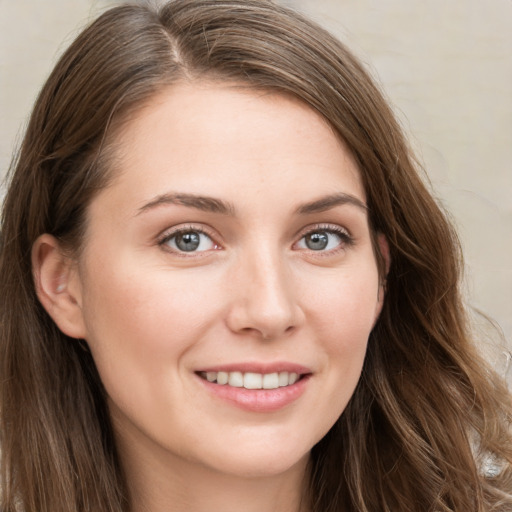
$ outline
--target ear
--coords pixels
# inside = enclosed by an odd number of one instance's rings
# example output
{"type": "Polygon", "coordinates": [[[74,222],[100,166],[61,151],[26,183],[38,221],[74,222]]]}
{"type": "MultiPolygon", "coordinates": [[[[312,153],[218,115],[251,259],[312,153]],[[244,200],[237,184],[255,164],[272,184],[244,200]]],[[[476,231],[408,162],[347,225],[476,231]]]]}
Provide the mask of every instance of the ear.
{"type": "Polygon", "coordinates": [[[383,259],[385,266],[385,275],[381,277],[381,281],[385,281],[390,269],[391,262],[391,258],[390,253],[389,244],[385,236],[381,232],[377,236],[377,240],[378,248],[383,259]]]}
{"type": "Polygon", "coordinates": [[[384,262],[384,270],[385,274],[379,276],[379,283],[378,294],[377,307],[375,320],[376,322],[383,306],[386,290],[386,282],[390,267],[391,263],[391,259],[389,246],[388,242],[386,238],[383,234],[379,233],[377,236],[377,241],[378,249],[384,262]]]}
{"type": "Polygon", "coordinates": [[[32,270],[36,293],[42,305],[63,333],[74,338],[85,338],[86,332],[82,314],[82,300],[80,282],[76,262],[67,255],[56,238],[48,234],[43,234],[34,243],[32,249],[32,270]]]}

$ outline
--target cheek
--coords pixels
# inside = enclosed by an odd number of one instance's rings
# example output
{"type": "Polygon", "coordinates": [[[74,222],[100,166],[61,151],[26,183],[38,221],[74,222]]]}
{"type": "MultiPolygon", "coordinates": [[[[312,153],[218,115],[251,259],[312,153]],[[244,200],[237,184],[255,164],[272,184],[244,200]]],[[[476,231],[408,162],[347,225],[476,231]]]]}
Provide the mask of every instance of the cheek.
{"type": "Polygon", "coordinates": [[[354,348],[361,344],[361,339],[366,341],[373,326],[377,315],[380,310],[378,279],[378,273],[373,259],[368,258],[369,264],[365,265],[360,262],[345,268],[335,274],[325,276],[317,289],[316,293],[311,294],[310,305],[310,314],[316,318],[315,325],[324,334],[323,339],[328,340],[333,351],[354,348]]]}
{"type": "Polygon", "coordinates": [[[110,329],[126,333],[158,331],[163,336],[172,331],[177,334],[187,325],[194,326],[201,318],[200,312],[208,303],[215,304],[209,298],[208,289],[198,287],[200,278],[189,273],[177,272],[160,267],[151,266],[143,267],[137,260],[105,264],[100,268],[93,268],[89,271],[84,292],[84,314],[91,320],[88,324],[92,332],[99,330],[110,329]]]}
{"type": "MultiPolygon", "coordinates": [[[[204,278],[200,279],[159,267],[148,268],[138,265],[136,271],[126,262],[118,264],[98,269],[92,275],[85,290],[83,308],[88,335],[87,339],[103,384],[111,401],[111,407],[125,414],[135,423],[146,426],[151,432],[159,426],[172,425],[176,420],[174,413],[190,389],[182,387],[187,378],[185,362],[189,353],[197,349],[211,325],[219,315],[216,309],[218,302],[213,296],[216,286],[201,291],[196,287],[204,278]]],[[[187,396],[188,401],[193,402],[194,396],[187,396]]]]}
{"type": "Polygon", "coordinates": [[[330,407],[331,415],[329,421],[334,422],[347,405],[360,378],[366,352],[368,339],[379,310],[378,293],[378,273],[370,266],[368,271],[359,271],[353,267],[335,279],[330,279],[323,289],[313,300],[314,305],[312,313],[314,333],[318,346],[322,348],[327,378],[325,389],[325,403],[330,407]]]}
{"type": "Polygon", "coordinates": [[[198,289],[201,279],[161,268],[145,268],[134,261],[115,265],[108,265],[91,273],[84,291],[83,312],[88,335],[87,339],[103,380],[114,380],[121,376],[137,373],[158,377],[176,367],[181,357],[195,345],[217,315],[216,306],[217,302],[212,296],[216,288],[198,289]]]}

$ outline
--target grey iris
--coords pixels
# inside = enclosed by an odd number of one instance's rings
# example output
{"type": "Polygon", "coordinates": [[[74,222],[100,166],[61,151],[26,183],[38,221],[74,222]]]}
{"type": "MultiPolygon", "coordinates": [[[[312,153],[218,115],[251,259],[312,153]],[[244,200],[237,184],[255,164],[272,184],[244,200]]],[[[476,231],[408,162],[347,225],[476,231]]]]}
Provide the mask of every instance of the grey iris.
{"type": "Polygon", "coordinates": [[[177,234],[175,243],[177,247],[181,250],[186,252],[190,252],[195,250],[199,247],[200,243],[200,234],[196,232],[186,232],[188,233],[177,234]]]}
{"type": "Polygon", "coordinates": [[[306,245],[309,249],[314,250],[323,250],[328,244],[328,235],[324,232],[317,232],[306,235],[305,240],[306,245]]]}

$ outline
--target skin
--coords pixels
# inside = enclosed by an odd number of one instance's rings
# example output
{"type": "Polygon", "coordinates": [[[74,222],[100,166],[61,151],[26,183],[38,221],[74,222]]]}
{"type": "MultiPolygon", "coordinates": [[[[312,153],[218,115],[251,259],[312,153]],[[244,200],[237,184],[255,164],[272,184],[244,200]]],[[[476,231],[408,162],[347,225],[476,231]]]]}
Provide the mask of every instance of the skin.
{"type": "Polygon", "coordinates": [[[322,438],[346,407],[360,376],[369,335],[382,307],[382,292],[365,209],[365,195],[358,169],[349,151],[320,116],[306,106],[287,96],[253,91],[233,85],[203,82],[174,85],[150,101],[119,135],[117,173],[111,185],[99,192],[89,207],[85,247],[78,261],[69,260],[52,237],[44,234],[33,247],[34,271],[40,300],[66,335],[87,340],[108,394],[112,418],[136,511],[167,511],[170,505],[186,512],[227,511],[306,511],[306,500],[300,505],[309,451],[322,438]],[[247,411],[210,393],[196,371],[216,365],[277,361],[301,364],[310,372],[302,394],[293,402],[272,412],[247,411]],[[204,230],[198,251],[180,252],[176,243],[176,229],[204,230]],[[214,198],[227,206],[227,212],[205,211],[195,201],[176,201],[175,193],[214,198]],[[316,231],[329,242],[326,249],[309,248],[305,235],[316,231]],[[307,209],[303,206],[340,193],[352,199],[307,209]]]}

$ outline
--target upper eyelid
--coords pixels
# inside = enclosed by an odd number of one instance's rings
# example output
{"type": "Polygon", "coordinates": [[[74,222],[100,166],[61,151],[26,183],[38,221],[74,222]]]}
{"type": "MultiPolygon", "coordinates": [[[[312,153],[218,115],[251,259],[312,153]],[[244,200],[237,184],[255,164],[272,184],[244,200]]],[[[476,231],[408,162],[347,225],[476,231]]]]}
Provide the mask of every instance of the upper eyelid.
{"type": "Polygon", "coordinates": [[[338,224],[322,223],[308,225],[302,228],[296,233],[295,238],[301,238],[309,233],[317,231],[331,231],[340,233],[344,233],[351,238],[353,238],[353,236],[349,229],[345,227],[338,224]]]}
{"type": "MultiPolygon", "coordinates": [[[[211,238],[211,240],[220,246],[223,247],[222,237],[212,228],[204,224],[184,223],[164,230],[156,237],[157,243],[162,243],[181,233],[189,231],[197,231],[211,238]]],[[[339,224],[323,223],[317,223],[304,226],[294,234],[294,244],[308,234],[317,231],[331,231],[335,233],[341,233],[352,239],[354,238],[349,229],[339,224]]]]}
{"type": "Polygon", "coordinates": [[[190,259],[192,262],[194,259],[207,257],[211,255],[212,249],[210,249],[199,251],[190,251],[190,252],[178,250],[169,246],[167,243],[181,233],[193,232],[197,232],[208,237],[213,244],[215,250],[223,249],[223,245],[217,241],[217,239],[214,235],[210,234],[208,230],[203,227],[195,226],[189,224],[171,227],[163,231],[156,238],[156,245],[167,253],[183,259],[190,259]]]}
{"type": "Polygon", "coordinates": [[[208,236],[217,243],[217,238],[218,238],[211,228],[192,224],[179,224],[181,225],[171,227],[164,230],[155,238],[160,242],[169,239],[181,233],[192,231],[198,232],[208,236]]]}
{"type": "MultiPolygon", "coordinates": [[[[313,254],[317,257],[324,257],[336,254],[342,250],[349,248],[355,244],[355,239],[348,229],[338,224],[317,224],[303,229],[296,238],[296,240],[293,245],[294,246],[298,245],[308,234],[318,232],[330,232],[336,235],[340,240],[339,246],[325,251],[323,250],[317,251],[309,250],[313,254]]],[[[300,248],[307,251],[308,249],[300,248]]]]}
{"type": "Polygon", "coordinates": [[[186,224],[166,229],[159,234],[155,239],[155,242],[158,247],[163,248],[166,252],[173,253],[182,257],[193,258],[203,257],[210,253],[210,250],[202,251],[192,251],[189,253],[178,251],[170,247],[166,247],[168,242],[181,233],[185,233],[189,231],[195,231],[208,237],[214,245],[216,250],[224,248],[224,244],[218,241],[219,237],[211,233],[210,229],[206,229],[201,226],[195,226],[191,224],[186,224]]]}

